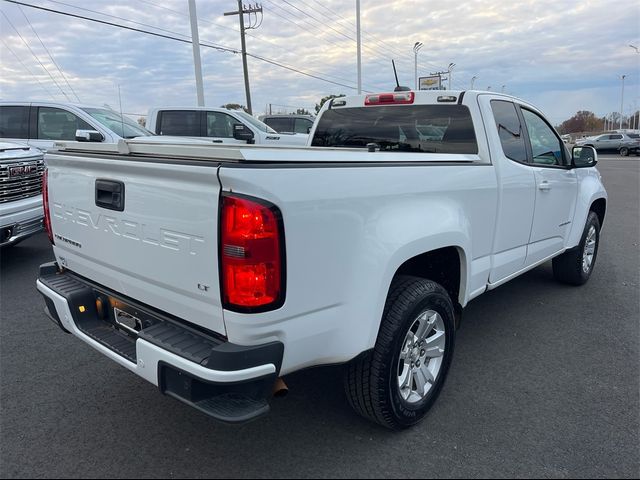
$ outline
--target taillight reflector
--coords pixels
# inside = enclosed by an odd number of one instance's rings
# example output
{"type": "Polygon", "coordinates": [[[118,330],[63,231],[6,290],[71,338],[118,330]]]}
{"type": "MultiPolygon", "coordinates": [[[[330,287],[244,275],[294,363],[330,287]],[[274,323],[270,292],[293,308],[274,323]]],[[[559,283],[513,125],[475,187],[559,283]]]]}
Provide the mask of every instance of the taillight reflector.
{"type": "Polygon", "coordinates": [[[233,195],[223,195],[222,200],[220,227],[221,286],[223,306],[228,309],[240,311],[262,311],[278,308],[284,302],[284,242],[281,216],[277,207],[263,200],[233,195]]]}
{"type": "Polygon", "coordinates": [[[42,190],[43,200],[44,220],[44,224],[45,230],[51,243],[55,244],[51,225],[50,212],[49,206],[48,191],[48,170],[46,167],[42,176],[42,190]]]}
{"type": "Polygon", "coordinates": [[[373,94],[365,96],[365,106],[372,105],[397,104],[413,104],[415,97],[415,92],[403,92],[401,93],[391,93],[373,94]]]}

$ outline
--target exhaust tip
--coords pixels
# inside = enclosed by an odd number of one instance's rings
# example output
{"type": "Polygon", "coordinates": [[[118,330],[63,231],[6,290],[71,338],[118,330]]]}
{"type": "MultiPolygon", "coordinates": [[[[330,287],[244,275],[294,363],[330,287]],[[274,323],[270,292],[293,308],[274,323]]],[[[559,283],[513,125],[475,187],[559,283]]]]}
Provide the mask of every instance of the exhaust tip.
{"type": "Polygon", "coordinates": [[[282,378],[278,378],[275,382],[273,388],[272,394],[274,398],[283,398],[287,396],[289,391],[288,387],[282,378]]]}

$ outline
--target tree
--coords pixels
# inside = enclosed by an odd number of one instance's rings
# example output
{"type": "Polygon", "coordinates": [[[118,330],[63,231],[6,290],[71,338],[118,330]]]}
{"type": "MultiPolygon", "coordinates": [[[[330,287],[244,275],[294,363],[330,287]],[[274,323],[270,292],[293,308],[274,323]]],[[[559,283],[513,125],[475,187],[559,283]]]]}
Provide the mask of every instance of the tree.
{"type": "Polygon", "coordinates": [[[298,108],[296,111],[296,114],[303,115],[311,115],[311,113],[306,109],[302,108],[298,108]]]}
{"type": "Polygon", "coordinates": [[[146,125],[146,118],[144,117],[139,117],[137,120],[137,122],[140,126],[145,127],[146,125]]]}
{"type": "Polygon", "coordinates": [[[340,94],[338,95],[330,95],[323,97],[320,101],[320,103],[315,105],[315,108],[316,114],[319,113],[320,109],[321,109],[325,102],[334,98],[338,98],[346,96],[344,94],[340,94]]]}
{"type": "Polygon", "coordinates": [[[229,104],[222,105],[221,108],[225,108],[231,110],[243,110],[247,113],[249,113],[246,107],[240,104],[234,103],[227,103],[229,104]]]}
{"type": "Polygon", "coordinates": [[[604,126],[603,119],[597,118],[593,112],[587,111],[578,111],[575,115],[561,123],[558,127],[558,131],[562,134],[583,132],[596,131],[602,130],[604,126]]]}

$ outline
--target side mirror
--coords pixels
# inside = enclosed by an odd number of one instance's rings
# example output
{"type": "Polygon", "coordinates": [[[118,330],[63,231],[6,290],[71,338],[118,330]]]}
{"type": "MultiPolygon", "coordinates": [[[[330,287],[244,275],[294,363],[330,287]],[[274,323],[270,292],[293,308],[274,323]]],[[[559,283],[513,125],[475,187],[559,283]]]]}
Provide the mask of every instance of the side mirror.
{"type": "Polygon", "coordinates": [[[572,150],[572,168],[583,168],[592,167],[596,165],[598,161],[597,154],[595,148],[587,146],[574,146],[572,150]]]}
{"type": "Polygon", "coordinates": [[[104,140],[104,136],[99,132],[95,130],[87,130],[77,129],[75,135],[76,141],[81,142],[101,142],[104,140]]]}
{"type": "Polygon", "coordinates": [[[307,134],[310,134],[312,128],[311,126],[307,128],[307,134]]]}
{"type": "Polygon", "coordinates": [[[243,124],[238,123],[233,125],[233,135],[234,139],[244,141],[248,143],[253,143],[254,139],[254,134],[247,126],[243,124]]]}

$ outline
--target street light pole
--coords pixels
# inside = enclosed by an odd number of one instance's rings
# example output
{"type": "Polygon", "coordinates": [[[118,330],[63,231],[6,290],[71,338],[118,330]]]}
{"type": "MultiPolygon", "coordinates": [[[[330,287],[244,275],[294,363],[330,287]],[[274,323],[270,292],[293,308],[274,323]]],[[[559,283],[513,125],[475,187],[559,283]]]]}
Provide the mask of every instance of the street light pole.
{"type": "Polygon", "coordinates": [[[471,82],[470,89],[473,90],[475,80],[479,77],[475,76],[473,76],[471,80],[471,82]]]}
{"type": "Polygon", "coordinates": [[[414,65],[415,67],[414,69],[415,87],[416,92],[419,88],[418,81],[417,60],[419,50],[422,48],[423,44],[420,42],[416,42],[414,45],[413,49],[414,53],[414,58],[415,62],[414,65]]]}
{"type": "Polygon", "coordinates": [[[204,106],[204,97],[203,82],[201,62],[199,37],[198,28],[196,7],[195,0],[189,0],[188,4],[189,8],[190,19],[192,38],[192,44],[194,63],[196,81],[197,99],[198,106],[200,107],[204,106]]]}
{"type": "Polygon", "coordinates": [[[620,130],[622,130],[623,116],[623,111],[624,91],[624,82],[626,75],[623,74],[621,77],[622,81],[621,101],[620,118],[620,130]]]}
{"type": "Polygon", "coordinates": [[[448,80],[449,84],[448,87],[450,91],[452,87],[452,71],[455,66],[455,63],[450,63],[448,67],[448,80]]]}
{"type": "Polygon", "coordinates": [[[356,0],[356,18],[357,40],[357,89],[359,96],[362,91],[362,76],[361,53],[361,34],[360,11],[360,0],[356,0]]]}

